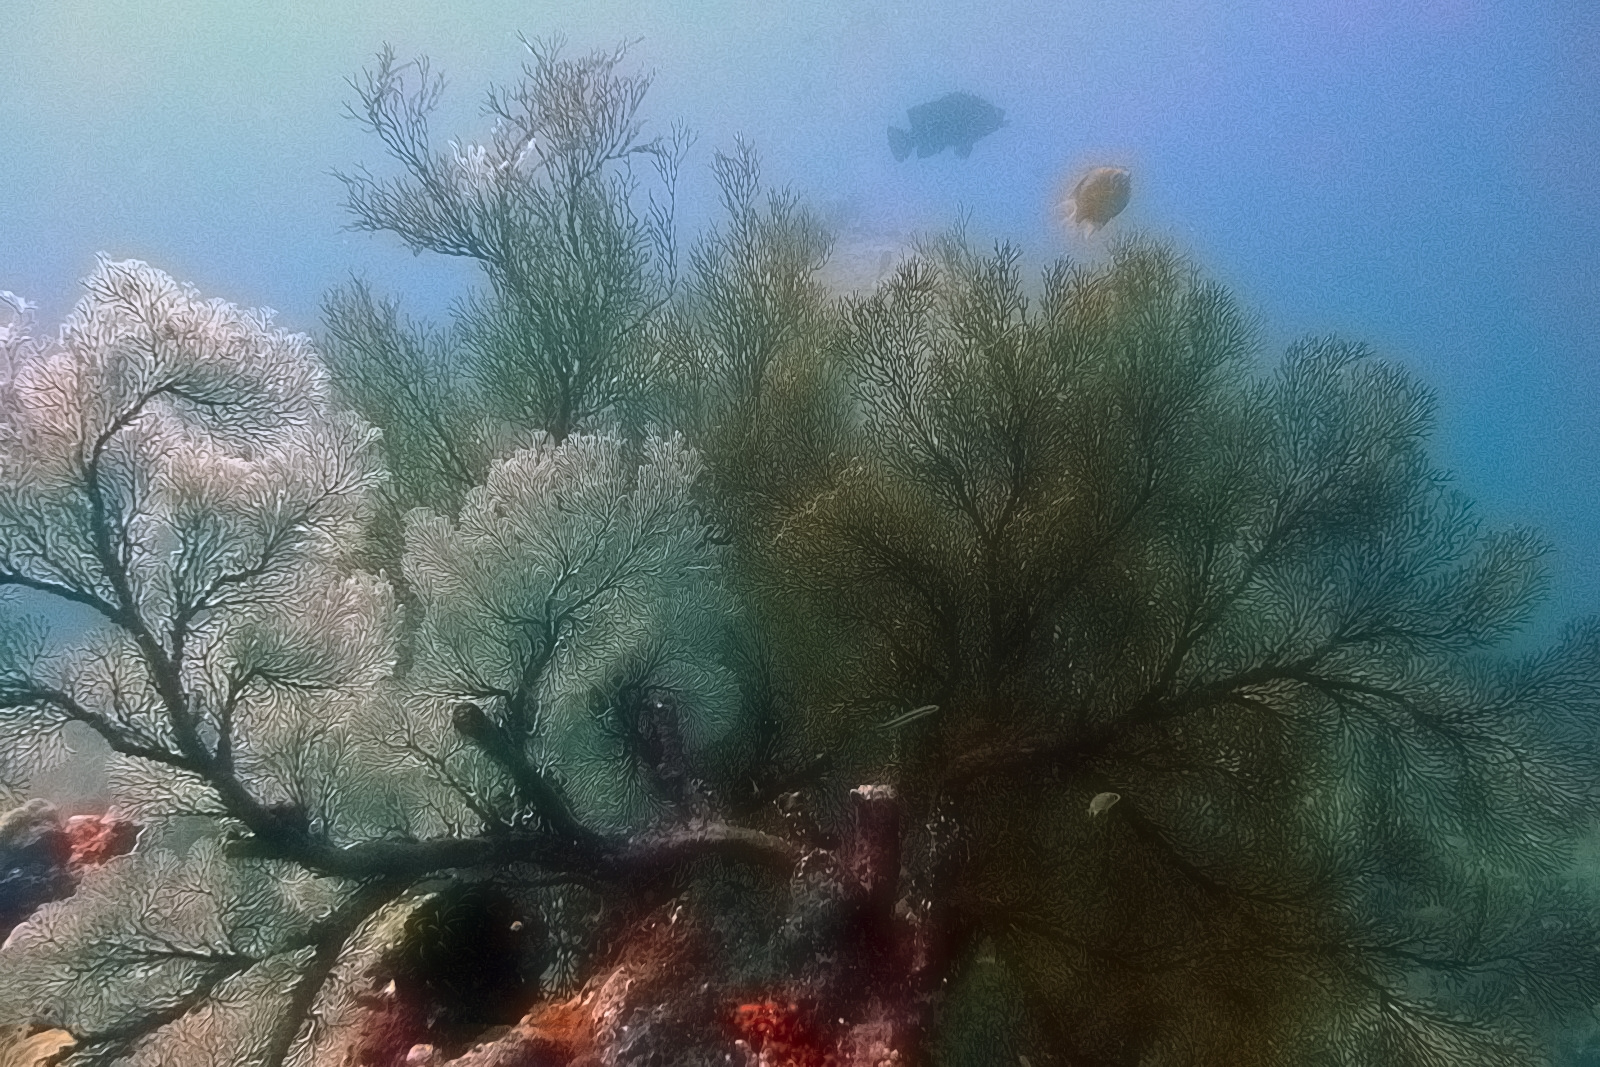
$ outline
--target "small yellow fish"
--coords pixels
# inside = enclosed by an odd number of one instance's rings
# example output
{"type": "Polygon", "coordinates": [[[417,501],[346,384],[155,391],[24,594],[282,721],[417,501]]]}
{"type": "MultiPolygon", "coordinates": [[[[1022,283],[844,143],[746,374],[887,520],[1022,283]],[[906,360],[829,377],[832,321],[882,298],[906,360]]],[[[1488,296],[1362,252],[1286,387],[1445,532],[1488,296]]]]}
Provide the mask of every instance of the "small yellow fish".
{"type": "Polygon", "coordinates": [[[1087,172],[1060,201],[1059,208],[1064,222],[1069,225],[1084,225],[1086,235],[1091,235],[1107,223],[1127,206],[1131,196],[1131,172],[1122,167],[1096,167],[1087,172]]]}

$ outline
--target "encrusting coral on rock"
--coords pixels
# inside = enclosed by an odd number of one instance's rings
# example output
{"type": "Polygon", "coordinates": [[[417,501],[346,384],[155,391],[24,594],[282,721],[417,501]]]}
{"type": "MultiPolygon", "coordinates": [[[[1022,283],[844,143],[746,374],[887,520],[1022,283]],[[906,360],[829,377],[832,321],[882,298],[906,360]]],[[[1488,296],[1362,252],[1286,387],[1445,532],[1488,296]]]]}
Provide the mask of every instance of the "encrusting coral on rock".
{"type": "MultiPolygon", "coordinates": [[[[57,808],[40,798],[0,814],[0,942],[42,905],[72,895],[84,869],[131,851],[138,837],[138,827],[130,821],[110,814],[71,816],[63,821],[57,808]]],[[[0,1025],[0,1067],[49,1067],[60,1062],[78,1043],[66,1030],[26,1025],[0,1025]]]]}
{"type": "Polygon", "coordinates": [[[898,798],[888,787],[870,786],[852,791],[852,830],[837,848],[807,851],[792,878],[787,919],[769,933],[772,948],[798,965],[783,978],[728,977],[730,947],[713,923],[683,897],[673,897],[620,927],[590,979],[569,996],[538,1001],[513,1024],[482,1027],[470,1048],[458,1039],[464,1029],[444,1024],[449,1013],[441,983],[407,971],[423,916],[439,909],[430,897],[387,924],[389,944],[369,973],[372,988],[361,999],[365,1015],[346,1041],[326,1053],[321,1062],[338,1067],[607,1067],[628,1063],[722,1062],[738,1067],[899,1067],[905,1063],[929,1001],[927,941],[909,909],[894,905],[900,864],[898,798]]]}
{"type": "Polygon", "coordinates": [[[63,820],[58,810],[46,800],[35,799],[0,815],[0,941],[41,905],[71,895],[83,870],[133,850],[139,830],[131,821],[110,814],[73,816],[63,820]]]}

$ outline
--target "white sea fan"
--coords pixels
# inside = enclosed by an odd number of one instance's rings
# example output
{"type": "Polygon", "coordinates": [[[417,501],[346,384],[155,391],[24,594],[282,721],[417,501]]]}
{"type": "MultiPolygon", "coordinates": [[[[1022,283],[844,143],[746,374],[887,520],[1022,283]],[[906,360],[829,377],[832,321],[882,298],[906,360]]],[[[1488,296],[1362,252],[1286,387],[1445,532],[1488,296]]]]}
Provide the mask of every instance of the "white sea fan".
{"type": "Polygon", "coordinates": [[[547,438],[496,463],[483,486],[470,492],[457,521],[422,509],[408,517],[405,571],[425,608],[419,643],[419,679],[436,697],[503,702],[524,691],[536,712],[530,756],[567,779],[585,815],[607,821],[626,817],[619,751],[608,776],[581,773],[583,757],[604,745],[590,696],[626,665],[647,660],[658,667],[652,682],[679,693],[686,744],[696,749],[717,735],[730,712],[732,697],[725,674],[713,660],[716,630],[730,610],[719,581],[719,558],[710,532],[689,497],[699,462],[679,437],[652,437],[635,453],[619,436],[574,435],[559,445],[547,438]]]}
{"type": "Polygon", "coordinates": [[[5,320],[0,322],[0,356],[31,340],[34,304],[7,290],[0,290],[0,317],[5,320]]]}
{"type": "MultiPolygon", "coordinates": [[[[287,935],[328,914],[340,898],[338,888],[282,864],[239,865],[225,860],[217,841],[201,840],[182,856],[162,849],[140,850],[87,871],[74,896],[43,907],[15,930],[0,953],[0,1018],[38,1017],[80,1033],[97,1031],[175,1000],[198,983],[247,980],[257,986],[296,949],[287,935]]],[[[255,994],[262,1022],[270,1021],[275,1004],[259,1002],[272,989],[267,985],[255,994]]]]}
{"type": "MultiPolygon", "coordinates": [[[[83,714],[102,717],[131,744],[177,751],[169,697],[153,682],[150,641],[162,648],[206,745],[229,733],[239,767],[264,774],[271,800],[325,792],[327,745],[298,750],[308,732],[323,734],[392,667],[399,615],[386,581],[350,573],[349,551],[359,543],[379,476],[373,427],[333,403],[326,370],[306,337],[271,327],[270,314],[204,298],[145,263],[103,261],[85,282],[87,293],[54,340],[10,344],[0,380],[0,583],[54,594],[98,614],[101,625],[67,652],[50,655],[0,642],[1,728],[25,741],[13,764],[38,766],[47,729],[62,722],[60,701],[54,719],[29,693],[45,689],[71,697],[83,714]]],[[[119,801],[146,816],[195,810],[196,791],[172,774],[165,801],[158,782],[119,767],[114,780],[129,787],[119,801]]]]}

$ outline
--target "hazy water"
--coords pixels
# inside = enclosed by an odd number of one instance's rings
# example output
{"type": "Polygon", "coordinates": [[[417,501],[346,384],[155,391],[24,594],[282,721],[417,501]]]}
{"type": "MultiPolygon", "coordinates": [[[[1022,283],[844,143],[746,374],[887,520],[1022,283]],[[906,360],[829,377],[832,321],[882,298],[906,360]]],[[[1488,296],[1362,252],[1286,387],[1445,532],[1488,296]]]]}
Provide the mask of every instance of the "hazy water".
{"type": "Polygon", "coordinates": [[[976,235],[1018,239],[1035,263],[1061,252],[1093,254],[1052,227],[1050,205],[1064,174],[1089,163],[1116,162],[1134,170],[1134,203],[1117,223],[1171,236],[1262,313],[1274,346],[1301,332],[1337,330],[1409,363],[1441,396],[1441,453],[1493,519],[1535,523],[1556,542],[1557,596],[1542,625],[1600,607],[1600,15],[1592,0],[1053,0],[907,4],[846,2],[459,2],[376,0],[7,0],[0,19],[0,286],[33,298],[49,324],[69,308],[96,252],[144,258],[215,296],[279,309],[281,322],[314,330],[321,292],[355,270],[406,294],[414,312],[440,314],[471,273],[439,258],[411,259],[394,238],[345,233],[334,167],[387,162],[342,114],[345,83],[387,41],[404,56],[426,51],[453,82],[440,138],[484,129],[474,112],[485,86],[512,78],[522,58],[516,35],[565,34],[577,50],[637,39],[636,62],[659,73],[647,111],[660,129],[681,118],[701,134],[684,172],[684,220],[690,233],[711,199],[710,155],[742,134],[759,146],[769,178],[794,185],[840,226],[847,269],[869,271],[908,232],[942,226],[968,208],[976,235]],[[971,158],[892,161],[883,132],[908,106],[962,88],[1005,108],[1009,126],[978,144],[971,158]]]}

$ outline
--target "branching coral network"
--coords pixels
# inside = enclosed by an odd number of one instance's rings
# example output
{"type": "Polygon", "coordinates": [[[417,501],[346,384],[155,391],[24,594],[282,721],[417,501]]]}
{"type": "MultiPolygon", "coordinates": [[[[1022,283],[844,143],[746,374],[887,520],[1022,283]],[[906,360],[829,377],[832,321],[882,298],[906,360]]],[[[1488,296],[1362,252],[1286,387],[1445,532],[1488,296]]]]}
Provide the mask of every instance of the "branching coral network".
{"type": "MultiPolygon", "coordinates": [[[[28,900],[0,954],[0,1040],[79,1064],[877,1064],[1082,1063],[1502,1065],[1541,1063],[1557,1030],[1600,999],[1594,889],[1571,876],[1575,835],[1593,820],[1600,627],[1582,622],[1550,649],[1518,658],[1505,650],[1544,584],[1538,538],[1481,522],[1428,453],[1434,400],[1416,380],[1355,342],[1313,337],[1268,365],[1252,317],[1193,265],[1157,241],[1123,237],[1096,263],[1056,262],[1030,282],[1013,247],[977,250],[958,233],[921,242],[870,289],[843,296],[822,283],[832,239],[795,194],[767,191],[748,145],[715,157],[722,218],[679,256],[673,202],[687,136],[644,136],[645,88],[620,52],[574,57],[541,42],[517,83],[488,96],[495,129],[436,149],[429,123],[444,88],[426,64],[380,55],[351,108],[398,168],[344,176],[357,227],[482,266],[482,282],[447,328],[416,322],[363,282],[330,293],[318,342],[134,261],[100,261],[60,333],[37,337],[27,303],[0,293],[0,787],[17,803],[73,728],[109,751],[110,826],[138,824],[137,848],[108,847],[28,900]],[[73,612],[75,629],[34,618],[40,604],[73,612]]],[[[37,804],[0,822],[57,840],[37,804]]]]}

